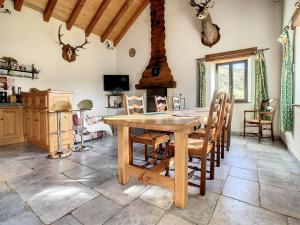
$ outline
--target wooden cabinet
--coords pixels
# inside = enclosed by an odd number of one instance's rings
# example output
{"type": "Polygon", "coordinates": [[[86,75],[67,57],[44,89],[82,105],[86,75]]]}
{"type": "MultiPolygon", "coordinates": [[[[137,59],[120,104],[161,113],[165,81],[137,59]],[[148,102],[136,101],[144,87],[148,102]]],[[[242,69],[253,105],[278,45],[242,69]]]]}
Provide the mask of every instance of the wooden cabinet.
{"type": "Polygon", "coordinates": [[[0,107],[0,145],[10,144],[15,143],[22,142],[24,141],[23,128],[23,111],[22,107],[14,106],[10,106],[8,107],[0,107]]]}
{"type": "MultiPolygon", "coordinates": [[[[23,94],[24,114],[24,132],[26,140],[30,143],[38,146],[49,151],[49,155],[57,150],[57,138],[56,134],[57,130],[57,119],[56,114],[52,109],[54,104],[61,101],[66,101],[72,104],[72,92],[45,91],[41,92],[27,93],[23,94]]],[[[62,113],[61,125],[64,132],[62,136],[62,144],[64,148],[73,148],[73,140],[72,131],[73,127],[72,122],[72,112],[62,113]]]]}

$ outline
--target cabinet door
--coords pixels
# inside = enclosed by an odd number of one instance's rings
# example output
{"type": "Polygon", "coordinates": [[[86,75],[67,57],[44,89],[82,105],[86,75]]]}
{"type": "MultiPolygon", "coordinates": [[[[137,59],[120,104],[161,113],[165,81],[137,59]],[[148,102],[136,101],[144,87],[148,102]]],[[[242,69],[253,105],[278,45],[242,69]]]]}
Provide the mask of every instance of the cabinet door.
{"type": "Polygon", "coordinates": [[[48,144],[48,115],[47,110],[40,109],[39,111],[38,109],[38,122],[39,130],[38,143],[43,146],[47,146],[48,144]]]}
{"type": "Polygon", "coordinates": [[[31,116],[31,132],[30,139],[31,139],[35,142],[37,142],[39,139],[39,132],[40,134],[39,127],[39,119],[38,110],[34,109],[32,109],[31,112],[32,113],[31,116]]]}
{"type": "Polygon", "coordinates": [[[24,134],[26,138],[31,138],[32,136],[32,126],[31,128],[32,120],[32,110],[30,109],[25,109],[24,112],[24,134]]]}
{"type": "Polygon", "coordinates": [[[11,138],[16,138],[21,136],[22,134],[22,130],[23,122],[21,118],[21,110],[17,108],[14,109],[2,109],[1,118],[0,118],[2,125],[1,124],[2,128],[1,134],[2,133],[1,137],[6,139],[11,138]]]}

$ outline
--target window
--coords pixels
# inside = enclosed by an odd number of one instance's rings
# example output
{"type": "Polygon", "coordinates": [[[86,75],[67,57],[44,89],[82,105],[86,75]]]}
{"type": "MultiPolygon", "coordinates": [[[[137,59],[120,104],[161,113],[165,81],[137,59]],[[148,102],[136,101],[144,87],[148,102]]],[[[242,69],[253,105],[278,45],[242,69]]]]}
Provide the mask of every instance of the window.
{"type": "Polygon", "coordinates": [[[244,61],[240,61],[227,63],[217,64],[216,66],[217,70],[216,83],[216,87],[217,87],[219,91],[223,91],[227,93],[229,93],[234,96],[236,102],[248,102],[248,61],[246,60],[244,61]]]}

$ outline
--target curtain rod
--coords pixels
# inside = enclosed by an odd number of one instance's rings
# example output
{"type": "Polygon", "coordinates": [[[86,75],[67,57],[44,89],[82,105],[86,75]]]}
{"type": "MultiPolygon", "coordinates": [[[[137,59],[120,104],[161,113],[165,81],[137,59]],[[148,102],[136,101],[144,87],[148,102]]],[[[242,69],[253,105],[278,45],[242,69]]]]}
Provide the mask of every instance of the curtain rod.
{"type": "MultiPolygon", "coordinates": [[[[261,49],[256,50],[258,51],[267,51],[271,49],[269,48],[265,48],[261,49]]],[[[195,60],[197,61],[206,60],[205,56],[204,58],[199,58],[195,60]]],[[[299,1],[300,1],[300,0],[299,0],[299,1]]]]}

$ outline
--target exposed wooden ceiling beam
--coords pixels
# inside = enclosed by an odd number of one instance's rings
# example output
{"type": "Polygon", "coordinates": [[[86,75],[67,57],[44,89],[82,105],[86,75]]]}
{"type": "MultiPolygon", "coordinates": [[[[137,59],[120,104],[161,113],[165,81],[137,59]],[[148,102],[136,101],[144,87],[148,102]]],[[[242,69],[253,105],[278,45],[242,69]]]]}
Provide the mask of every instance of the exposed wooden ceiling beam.
{"type": "Polygon", "coordinates": [[[77,2],[68,20],[67,21],[67,26],[66,26],[68,30],[70,30],[75,22],[81,11],[84,6],[84,5],[86,1],[87,0],[77,0],[77,2]]]}
{"type": "Polygon", "coordinates": [[[0,7],[3,5],[5,0],[0,0],[0,7]]]}
{"type": "Polygon", "coordinates": [[[44,21],[49,22],[50,19],[57,3],[57,0],[48,0],[48,2],[44,11],[43,15],[44,21]]]}
{"type": "Polygon", "coordinates": [[[14,3],[14,9],[18,11],[22,11],[21,10],[23,4],[23,0],[15,0],[14,3]]]}
{"type": "Polygon", "coordinates": [[[111,1],[112,0],[103,0],[96,12],[94,16],[88,26],[85,31],[87,37],[88,36],[89,36],[98,22],[101,17],[111,1]]]}
{"type": "Polygon", "coordinates": [[[122,17],[129,7],[132,1],[133,0],[126,0],[116,15],[106,29],[101,36],[101,41],[104,42],[107,38],[118,23],[122,17]]]}
{"type": "Polygon", "coordinates": [[[120,41],[124,36],[130,28],[134,23],[139,16],[144,10],[148,5],[149,4],[149,0],[144,0],[141,5],[133,15],[125,26],[117,36],[114,41],[114,46],[116,47],[120,41]]]}

